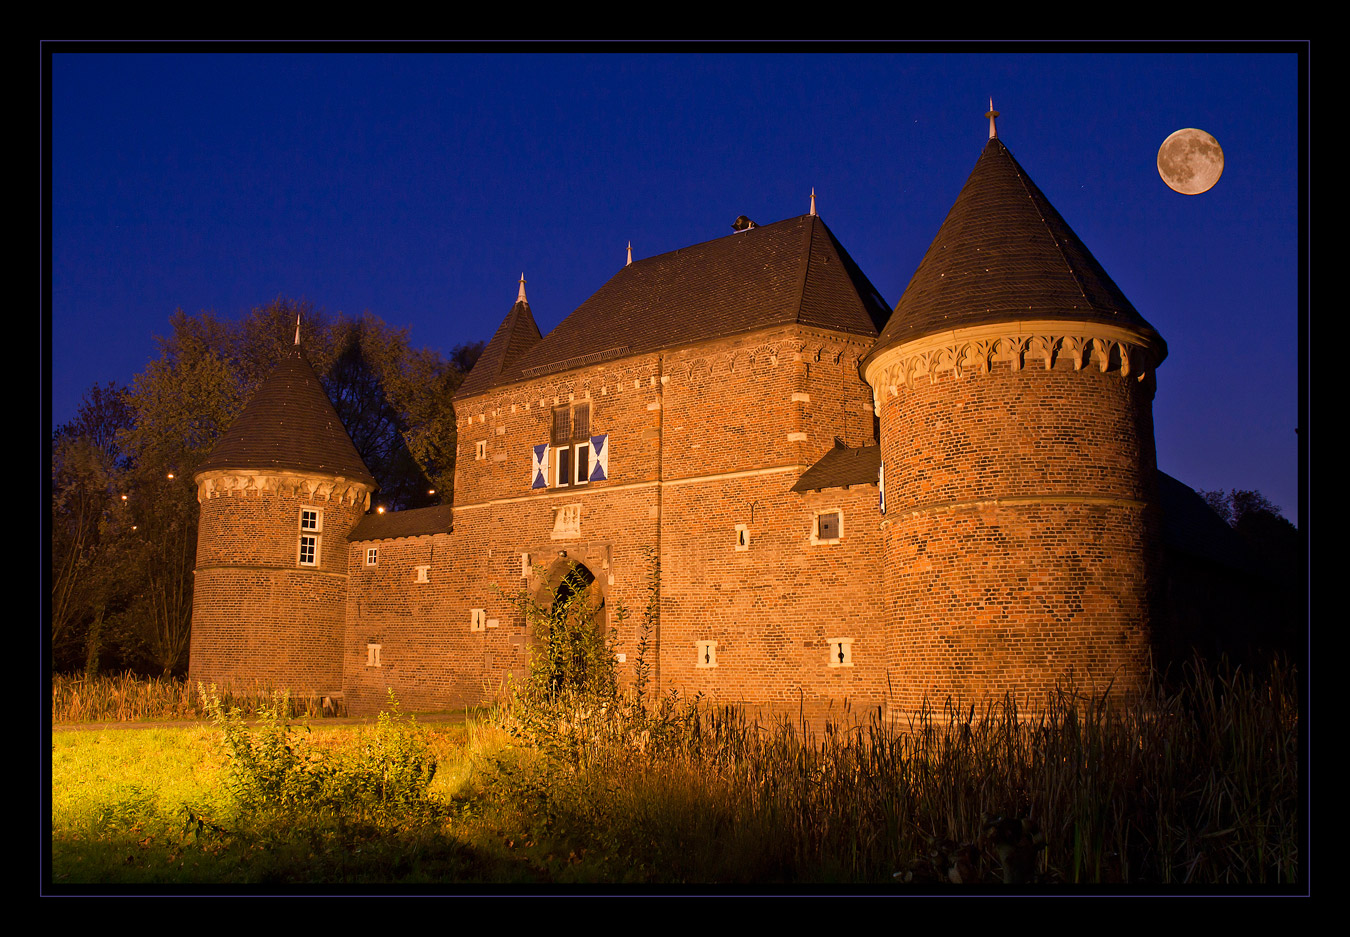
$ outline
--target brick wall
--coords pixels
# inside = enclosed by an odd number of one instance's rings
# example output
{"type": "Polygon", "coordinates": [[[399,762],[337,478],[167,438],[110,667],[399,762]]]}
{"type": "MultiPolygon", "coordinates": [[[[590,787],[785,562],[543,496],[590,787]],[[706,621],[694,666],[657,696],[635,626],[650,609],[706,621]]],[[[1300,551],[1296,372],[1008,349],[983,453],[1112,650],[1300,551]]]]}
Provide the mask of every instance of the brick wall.
{"type": "Polygon", "coordinates": [[[973,701],[1010,693],[1035,700],[1070,672],[1081,686],[1113,687],[1126,695],[1138,687],[1145,673],[1157,535],[1151,402],[1154,383],[1091,367],[1077,370],[1063,357],[1049,370],[996,361],[988,373],[954,377],[950,371],[912,379],[883,401],[881,420],[888,512],[883,528],[889,642],[900,708],[917,708],[925,694],[938,706],[947,695],[973,701]]]}
{"type": "Polygon", "coordinates": [[[250,686],[259,682],[303,694],[341,695],[342,688],[341,648],[347,587],[348,533],[365,508],[363,497],[355,502],[309,496],[302,489],[300,476],[267,479],[254,476],[254,487],[229,491],[216,490],[203,497],[200,518],[189,665],[190,678],[208,683],[250,686]],[[320,511],[318,564],[311,568],[298,565],[301,508],[320,511]]]}

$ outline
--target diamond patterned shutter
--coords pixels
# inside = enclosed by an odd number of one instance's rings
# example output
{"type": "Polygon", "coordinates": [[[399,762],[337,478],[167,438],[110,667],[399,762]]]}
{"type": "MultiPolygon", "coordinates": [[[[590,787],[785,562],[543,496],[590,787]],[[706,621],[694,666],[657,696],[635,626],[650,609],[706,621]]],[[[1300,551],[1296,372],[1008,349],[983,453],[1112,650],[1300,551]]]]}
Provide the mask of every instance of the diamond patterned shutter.
{"type": "Polygon", "coordinates": [[[531,489],[547,488],[547,474],[546,476],[548,444],[543,444],[532,447],[532,478],[531,489]]]}
{"type": "Polygon", "coordinates": [[[605,480],[608,476],[609,449],[607,443],[607,434],[590,437],[593,461],[589,479],[591,481],[605,480]]]}

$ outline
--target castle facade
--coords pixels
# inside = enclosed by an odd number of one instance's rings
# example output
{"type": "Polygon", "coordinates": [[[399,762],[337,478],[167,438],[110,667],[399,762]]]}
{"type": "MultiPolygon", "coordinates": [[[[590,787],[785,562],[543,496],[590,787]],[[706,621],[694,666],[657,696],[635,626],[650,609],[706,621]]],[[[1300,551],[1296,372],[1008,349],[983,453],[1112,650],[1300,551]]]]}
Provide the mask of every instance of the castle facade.
{"type": "Polygon", "coordinates": [[[575,571],[616,633],[620,677],[632,680],[648,605],[656,612],[643,656],[655,691],[814,711],[848,701],[899,715],[929,699],[1040,695],[1063,677],[1127,692],[1145,680],[1161,543],[1151,405],[1165,342],[1137,312],[992,131],[991,140],[893,312],[815,212],[630,263],[546,336],[539,333],[521,282],[517,299],[457,394],[458,446],[453,506],[369,514],[374,485],[298,346],[263,385],[196,474],[201,512],[190,658],[191,678],[218,683],[264,680],[300,693],[339,697],[353,713],[376,710],[392,687],[408,709],[441,708],[479,702],[526,674],[536,634],[512,597],[524,592],[547,608],[575,571]]]}

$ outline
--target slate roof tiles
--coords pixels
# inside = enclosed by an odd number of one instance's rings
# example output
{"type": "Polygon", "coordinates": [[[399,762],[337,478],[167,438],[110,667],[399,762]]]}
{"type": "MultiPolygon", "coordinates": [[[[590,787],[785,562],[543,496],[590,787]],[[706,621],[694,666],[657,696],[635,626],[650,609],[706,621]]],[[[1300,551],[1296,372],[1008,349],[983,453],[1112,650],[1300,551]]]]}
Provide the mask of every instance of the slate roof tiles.
{"type": "Polygon", "coordinates": [[[319,473],[363,482],[374,487],[376,483],[340,421],[319,380],[298,345],[281,360],[219,440],[209,456],[197,469],[198,473],[219,469],[288,470],[319,473]]]}

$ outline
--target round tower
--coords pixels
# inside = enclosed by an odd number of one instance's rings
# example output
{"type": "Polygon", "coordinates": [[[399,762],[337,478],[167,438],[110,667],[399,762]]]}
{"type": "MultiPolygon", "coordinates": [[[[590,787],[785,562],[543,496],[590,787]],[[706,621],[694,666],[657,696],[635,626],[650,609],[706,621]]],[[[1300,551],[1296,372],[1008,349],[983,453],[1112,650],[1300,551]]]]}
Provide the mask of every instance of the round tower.
{"type": "Polygon", "coordinates": [[[1152,405],[1155,368],[1167,353],[1164,341],[1132,306],[994,134],[992,107],[990,141],[862,368],[880,417],[884,486],[883,530],[888,660],[896,709],[913,712],[925,699],[939,708],[948,696],[969,703],[1010,694],[1036,703],[1064,677],[1083,690],[1111,687],[1113,696],[1134,694],[1148,677],[1150,612],[1158,545],[1152,405]]]}
{"type": "Polygon", "coordinates": [[[267,685],[299,695],[341,697],[343,685],[342,649],[348,565],[347,534],[368,508],[375,484],[300,347],[298,343],[264,382],[194,475],[201,507],[194,587],[189,673],[191,681],[240,686],[267,685]]]}

